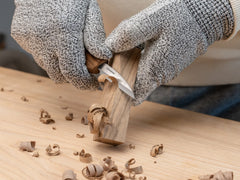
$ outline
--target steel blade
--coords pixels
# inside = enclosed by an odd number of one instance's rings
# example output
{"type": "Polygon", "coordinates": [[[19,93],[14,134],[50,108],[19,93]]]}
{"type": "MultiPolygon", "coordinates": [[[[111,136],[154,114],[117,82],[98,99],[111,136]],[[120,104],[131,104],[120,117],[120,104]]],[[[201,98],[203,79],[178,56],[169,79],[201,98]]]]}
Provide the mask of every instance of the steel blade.
{"type": "Polygon", "coordinates": [[[116,80],[117,78],[118,83],[118,87],[125,93],[134,99],[135,99],[134,93],[133,92],[130,86],[129,85],[121,75],[110,66],[108,64],[104,64],[99,67],[100,74],[106,74],[115,78],[116,80]]]}

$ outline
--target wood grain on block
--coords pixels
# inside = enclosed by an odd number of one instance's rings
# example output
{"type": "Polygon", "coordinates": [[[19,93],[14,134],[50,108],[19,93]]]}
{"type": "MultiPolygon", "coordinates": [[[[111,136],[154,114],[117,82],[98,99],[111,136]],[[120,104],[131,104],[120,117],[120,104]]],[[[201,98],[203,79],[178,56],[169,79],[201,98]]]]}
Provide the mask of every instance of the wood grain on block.
{"type": "MultiPolygon", "coordinates": [[[[103,97],[101,103],[101,105],[107,109],[109,117],[110,124],[106,124],[103,129],[101,129],[99,133],[94,135],[94,140],[115,145],[121,144],[125,142],[126,135],[127,131],[129,118],[129,114],[132,103],[132,99],[122,91],[115,84],[108,82],[110,81],[105,81],[103,92],[103,97]]],[[[112,66],[128,83],[133,90],[135,82],[140,56],[140,49],[133,49],[133,50],[119,54],[115,55],[112,66]]]]}

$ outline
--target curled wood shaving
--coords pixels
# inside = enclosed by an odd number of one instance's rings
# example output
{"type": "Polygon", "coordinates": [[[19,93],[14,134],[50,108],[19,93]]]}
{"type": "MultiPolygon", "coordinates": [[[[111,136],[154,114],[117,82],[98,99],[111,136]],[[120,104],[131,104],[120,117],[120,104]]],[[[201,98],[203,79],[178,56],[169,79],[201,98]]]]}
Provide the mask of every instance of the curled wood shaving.
{"type": "Polygon", "coordinates": [[[131,144],[129,144],[129,149],[135,149],[135,145],[131,144]]]}
{"type": "Polygon", "coordinates": [[[139,180],[147,180],[147,177],[145,176],[143,177],[139,177],[139,180]]]}
{"type": "Polygon", "coordinates": [[[159,155],[163,153],[163,144],[159,145],[154,145],[151,150],[150,153],[150,155],[153,157],[157,157],[155,156],[159,155]]]}
{"type": "Polygon", "coordinates": [[[122,173],[115,171],[111,171],[107,173],[105,177],[106,179],[107,180],[124,180],[125,178],[125,177],[122,173]]]}
{"type": "Polygon", "coordinates": [[[98,78],[98,82],[103,83],[107,80],[115,85],[118,85],[118,83],[117,79],[111,76],[104,74],[100,75],[98,78]]]}
{"type": "Polygon", "coordinates": [[[26,102],[30,101],[24,96],[22,96],[21,99],[22,100],[25,102],[26,102]]]}
{"type": "Polygon", "coordinates": [[[51,148],[51,145],[47,145],[49,146],[45,149],[47,154],[50,156],[56,156],[60,154],[60,146],[58,144],[54,144],[51,148]]]}
{"type": "Polygon", "coordinates": [[[90,128],[90,132],[94,134],[95,134],[99,133],[100,129],[106,124],[109,124],[108,119],[108,113],[106,109],[106,108],[96,104],[94,104],[89,108],[87,118],[89,122],[90,128]]]}
{"type": "Polygon", "coordinates": [[[39,157],[39,153],[36,151],[34,151],[32,155],[34,157],[39,157]]]}
{"type": "Polygon", "coordinates": [[[135,177],[135,174],[139,174],[143,173],[143,169],[142,166],[139,166],[132,168],[129,167],[137,162],[135,160],[133,157],[132,159],[128,160],[125,165],[125,167],[128,173],[129,172],[132,176],[134,174],[135,177]]]}
{"type": "Polygon", "coordinates": [[[85,151],[83,148],[79,154],[81,163],[82,162],[87,163],[93,162],[92,161],[92,155],[89,153],[85,153],[85,151]]]}
{"type": "Polygon", "coordinates": [[[78,151],[74,151],[73,154],[73,155],[78,156],[79,154],[79,152],[78,151]]]}
{"type": "Polygon", "coordinates": [[[83,116],[81,120],[81,124],[88,125],[88,121],[87,116],[83,116]]]}
{"type": "Polygon", "coordinates": [[[86,166],[82,171],[83,176],[88,179],[91,180],[95,180],[104,178],[103,177],[103,171],[104,173],[103,167],[97,164],[90,164],[86,166]]]}
{"type": "Polygon", "coordinates": [[[44,124],[50,124],[55,123],[55,120],[53,120],[48,112],[43,109],[41,109],[40,112],[40,120],[39,118],[40,122],[42,122],[44,124]]]}
{"type": "Polygon", "coordinates": [[[199,180],[233,180],[233,172],[227,171],[226,172],[218,171],[217,173],[209,175],[199,176],[199,180]]]}
{"type": "Polygon", "coordinates": [[[118,170],[117,165],[116,167],[115,162],[110,158],[112,157],[107,156],[109,157],[104,158],[102,162],[100,163],[102,166],[105,172],[106,171],[109,171],[116,170],[114,171],[118,170]]]}
{"type": "Polygon", "coordinates": [[[66,115],[65,119],[69,121],[72,121],[73,119],[73,113],[68,113],[70,114],[66,115]]]}
{"type": "Polygon", "coordinates": [[[84,138],[86,136],[83,134],[76,134],[76,137],[79,138],[84,138]]]}
{"type": "Polygon", "coordinates": [[[73,171],[74,170],[68,170],[64,171],[64,172],[62,176],[62,180],[77,180],[77,176],[76,175],[73,171]]]}
{"type": "Polygon", "coordinates": [[[36,142],[34,141],[30,141],[26,142],[21,142],[19,146],[19,149],[23,151],[32,152],[36,149],[35,148],[36,142]]]}

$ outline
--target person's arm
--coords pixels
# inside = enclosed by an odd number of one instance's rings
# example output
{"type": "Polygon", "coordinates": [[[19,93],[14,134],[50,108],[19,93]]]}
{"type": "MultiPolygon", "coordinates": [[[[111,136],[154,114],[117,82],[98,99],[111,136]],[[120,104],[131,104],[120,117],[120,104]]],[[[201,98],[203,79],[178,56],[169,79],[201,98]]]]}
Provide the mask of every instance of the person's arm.
{"type": "Polygon", "coordinates": [[[237,28],[236,17],[238,17],[236,14],[234,19],[233,10],[229,0],[156,0],[156,2],[134,16],[122,22],[109,36],[106,40],[106,44],[112,51],[117,52],[125,51],[144,43],[145,44],[145,48],[140,60],[136,83],[134,88],[136,100],[134,100],[135,105],[142,102],[159,86],[168,82],[173,79],[184,69],[188,66],[199,56],[204,54],[209,46],[216,41],[229,38],[237,28]]]}
{"type": "Polygon", "coordinates": [[[85,64],[86,60],[85,53],[86,48],[93,56],[102,59],[110,59],[112,56],[112,52],[105,46],[105,35],[101,13],[98,5],[97,0],[25,0],[15,0],[16,7],[11,28],[11,36],[17,41],[21,47],[31,54],[32,54],[36,62],[48,73],[49,77],[57,83],[70,82],[76,87],[82,89],[98,89],[99,84],[96,78],[89,73],[85,64]]]}
{"type": "Polygon", "coordinates": [[[234,19],[235,23],[233,34],[231,35],[229,39],[232,39],[240,30],[240,0],[229,0],[232,6],[233,11],[234,15],[234,19]]]}

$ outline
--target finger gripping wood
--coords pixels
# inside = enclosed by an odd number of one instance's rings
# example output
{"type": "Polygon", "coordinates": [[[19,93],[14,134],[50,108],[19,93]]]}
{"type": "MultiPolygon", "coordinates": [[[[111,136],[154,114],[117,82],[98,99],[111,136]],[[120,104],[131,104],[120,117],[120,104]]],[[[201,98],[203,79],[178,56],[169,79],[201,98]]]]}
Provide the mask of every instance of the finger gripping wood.
{"type": "MultiPolygon", "coordinates": [[[[132,103],[132,99],[118,88],[118,87],[109,81],[105,81],[101,103],[101,105],[107,109],[108,115],[108,122],[110,123],[105,123],[104,125],[97,134],[94,134],[94,140],[97,141],[110,144],[115,145],[121,144],[125,142],[129,118],[129,114],[132,103]]],[[[133,49],[133,50],[119,54],[115,55],[112,66],[115,70],[121,74],[123,78],[127,81],[132,89],[134,88],[135,81],[138,68],[138,65],[140,57],[140,49],[133,49]]]]}
{"type": "Polygon", "coordinates": [[[87,58],[86,63],[86,65],[88,69],[89,73],[96,74],[100,73],[99,72],[98,67],[103,64],[108,62],[109,61],[105,60],[98,59],[94,57],[88,52],[86,52],[86,60],[87,58]]]}

